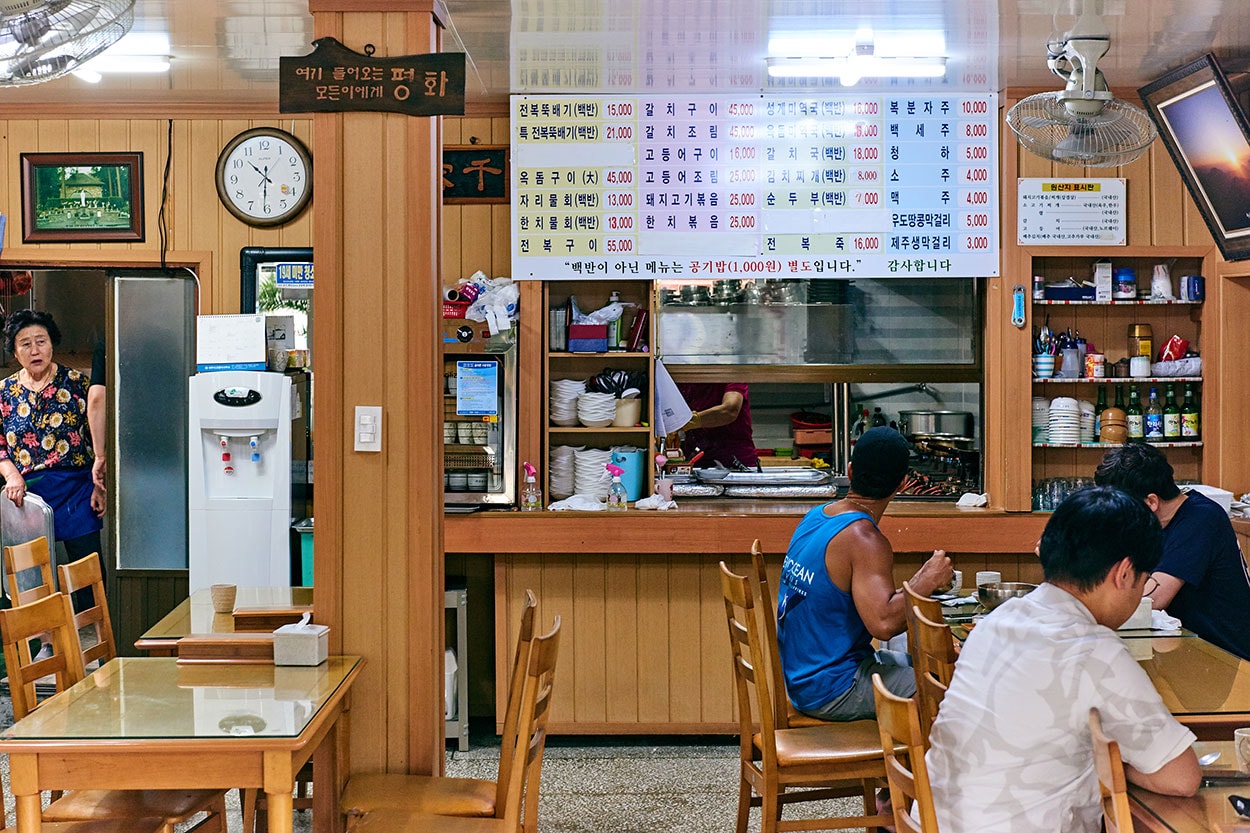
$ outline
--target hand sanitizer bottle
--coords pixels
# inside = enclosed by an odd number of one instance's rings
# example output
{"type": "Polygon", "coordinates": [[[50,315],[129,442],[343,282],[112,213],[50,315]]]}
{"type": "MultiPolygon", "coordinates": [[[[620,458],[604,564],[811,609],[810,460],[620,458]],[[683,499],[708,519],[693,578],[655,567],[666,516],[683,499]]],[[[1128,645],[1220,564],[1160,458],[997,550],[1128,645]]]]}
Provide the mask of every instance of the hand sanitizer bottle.
{"type": "Polygon", "coordinates": [[[542,509],[542,501],[541,492],[536,482],[536,468],[527,461],[523,465],[526,475],[520,498],[520,511],[537,511],[542,509]]]}
{"type": "Polygon", "coordinates": [[[627,507],[627,495],[626,490],[621,480],[623,469],[609,463],[606,467],[612,477],[612,481],[607,498],[607,511],[625,511],[627,507]]]}

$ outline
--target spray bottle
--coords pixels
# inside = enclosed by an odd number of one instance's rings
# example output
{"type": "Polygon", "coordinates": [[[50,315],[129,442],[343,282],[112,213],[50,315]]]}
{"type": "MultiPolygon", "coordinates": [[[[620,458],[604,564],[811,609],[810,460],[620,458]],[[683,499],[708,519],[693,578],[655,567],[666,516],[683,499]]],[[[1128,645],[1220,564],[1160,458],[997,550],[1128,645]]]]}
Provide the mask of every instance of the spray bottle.
{"type": "Polygon", "coordinates": [[[525,480],[520,497],[520,511],[534,511],[541,510],[542,506],[541,492],[536,482],[536,468],[527,461],[522,464],[525,472],[525,480]]]}
{"type": "Polygon", "coordinates": [[[608,462],[605,467],[612,477],[612,482],[609,489],[607,499],[607,511],[623,511],[627,509],[627,495],[626,490],[621,480],[621,475],[625,472],[622,468],[608,462]]]}

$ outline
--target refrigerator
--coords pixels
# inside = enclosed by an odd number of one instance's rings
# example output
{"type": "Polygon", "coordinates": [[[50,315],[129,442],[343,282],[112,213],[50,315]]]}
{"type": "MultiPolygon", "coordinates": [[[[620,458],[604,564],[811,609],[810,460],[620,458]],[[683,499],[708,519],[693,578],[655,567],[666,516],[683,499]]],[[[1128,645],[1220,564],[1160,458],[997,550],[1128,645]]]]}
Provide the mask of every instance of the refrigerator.
{"type": "Polygon", "coordinates": [[[513,508],[517,500],[517,448],[516,425],[517,391],[517,362],[516,327],[492,337],[485,323],[459,319],[443,319],[444,479],[444,505],[447,512],[461,512],[487,508],[513,508]]]}

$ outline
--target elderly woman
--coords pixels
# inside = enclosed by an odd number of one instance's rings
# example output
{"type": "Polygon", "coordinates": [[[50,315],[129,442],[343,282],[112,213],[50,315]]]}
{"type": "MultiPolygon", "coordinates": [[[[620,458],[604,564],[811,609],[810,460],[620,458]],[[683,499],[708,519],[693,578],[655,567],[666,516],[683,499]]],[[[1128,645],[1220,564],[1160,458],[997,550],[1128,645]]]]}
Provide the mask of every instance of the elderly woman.
{"type": "Polygon", "coordinates": [[[20,507],[28,490],[40,496],[54,510],[55,538],[64,544],[70,561],[99,551],[105,493],[92,480],[93,455],[90,448],[87,416],[88,378],[78,371],[53,362],[53,348],[61,342],[61,331],[49,313],[22,309],[4,321],[4,347],[18,359],[22,369],[0,382],[0,474],[4,479],[4,495],[20,507]]]}

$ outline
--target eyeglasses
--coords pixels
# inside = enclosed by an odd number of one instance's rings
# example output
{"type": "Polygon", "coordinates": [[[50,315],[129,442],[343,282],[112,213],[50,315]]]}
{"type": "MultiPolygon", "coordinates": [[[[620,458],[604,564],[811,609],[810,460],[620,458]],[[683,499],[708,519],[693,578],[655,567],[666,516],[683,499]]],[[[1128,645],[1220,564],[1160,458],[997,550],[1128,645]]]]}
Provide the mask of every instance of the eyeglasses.
{"type": "Polygon", "coordinates": [[[1150,596],[1159,586],[1158,580],[1151,575],[1148,579],[1143,589],[1143,596],[1150,596]]]}

